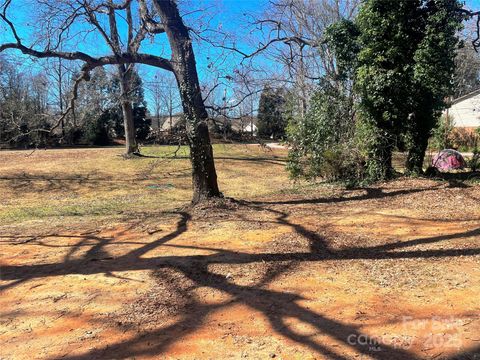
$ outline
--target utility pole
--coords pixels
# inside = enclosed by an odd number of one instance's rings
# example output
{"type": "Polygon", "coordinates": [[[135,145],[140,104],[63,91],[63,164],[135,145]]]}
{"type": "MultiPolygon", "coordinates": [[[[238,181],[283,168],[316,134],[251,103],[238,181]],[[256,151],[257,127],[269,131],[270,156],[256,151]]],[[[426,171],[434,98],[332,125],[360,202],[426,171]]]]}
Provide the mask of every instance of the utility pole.
{"type": "Polygon", "coordinates": [[[169,113],[170,129],[170,133],[174,132],[173,131],[173,94],[172,87],[169,87],[169,113]]]}
{"type": "MultiPolygon", "coordinates": [[[[60,57],[58,60],[58,71],[59,79],[58,77],[59,93],[59,102],[61,114],[63,114],[64,109],[63,104],[63,79],[62,64],[62,60],[60,57]]],[[[61,124],[62,138],[66,137],[65,136],[65,126],[64,119],[62,116],[61,124]]]]}
{"type": "Polygon", "coordinates": [[[226,107],[227,103],[227,90],[225,86],[223,99],[224,101],[224,121],[223,128],[224,136],[224,140],[228,139],[227,138],[227,111],[226,107]]]}

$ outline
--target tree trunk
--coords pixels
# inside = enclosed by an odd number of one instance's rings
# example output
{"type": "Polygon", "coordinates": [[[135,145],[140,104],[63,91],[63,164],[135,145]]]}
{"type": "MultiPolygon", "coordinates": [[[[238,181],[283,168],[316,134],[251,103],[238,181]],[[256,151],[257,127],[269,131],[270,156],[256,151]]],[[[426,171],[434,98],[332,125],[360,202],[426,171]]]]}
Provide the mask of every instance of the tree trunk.
{"type": "Polygon", "coordinates": [[[126,153],[125,154],[126,157],[132,156],[133,154],[138,153],[138,146],[136,140],[136,135],[134,122],[133,115],[133,109],[132,102],[130,98],[130,80],[131,70],[127,70],[124,64],[117,66],[117,71],[119,78],[120,82],[121,96],[121,105],[124,125],[126,153]]]}
{"type": "Polygon", "coordinates": [[[410,147],[408,153],[406,163],[406,172],[411,175],[419,175],[423,174],[423,165],[425,157],[426,150],[428,145],[428,136],[424,136],[418,138],[415,145],[410,147]]]}
{"type": "Polygon", "coordinates": [[[427,150],[430,133],[435,123],[435,115],[433,110],[431,107],[431,100],[429,99],[426,101],[420,103],[420,110],[409,119],[411,123],[408,132],[408,152],[405,165],[407,174],[414,175],[419,175],[423,173],[423,166],[426,150],[427,150]]]}
{"type": "Polygon", "coordinates": [[[369,180],[374,181],[379,181],[389,179],[393,177],[392,157],[393,145],[389,139],[384,136],[379,135],[370,150],[368,155],[367,166],[367,175],[369,180]]]}
{"type": "Polygon", "coordinates": [[[173,134],[173,106],[172,102],[173,100],[173,96],[171,92],[171,87],[169,90],[169,133],[170,135],[173,134]]]}
{"type": "MultiPolygon", "coordinates": [[[[63,105],[63,82],[62,63],[60,58],[58,65],[59,63],[58,70],[58,81],[59,101],[60,112],[62,115],[64,110],[63,105]]],[[[63,116],[61,120],[61,124],[62,142],[66,141],[65,140],[65,124],[63,116]]]]}
{"type": "Polygon", "coordinates": [[[210,140],[208,127],[206,121],[208,116],[201,93],[193,49],[188,31],[179,13],[176,3],[172,0],[154,0],[170,43],[172,54],[172,64],[178,86],[184,114],[186,121],[186,127],[190,148],[190,156],[192,167],[193,189],[193,203],[197,203],[203,200],[214,197],[223,197],[218,188],[217,177],[214,163],[213,152],[210,140]]]}

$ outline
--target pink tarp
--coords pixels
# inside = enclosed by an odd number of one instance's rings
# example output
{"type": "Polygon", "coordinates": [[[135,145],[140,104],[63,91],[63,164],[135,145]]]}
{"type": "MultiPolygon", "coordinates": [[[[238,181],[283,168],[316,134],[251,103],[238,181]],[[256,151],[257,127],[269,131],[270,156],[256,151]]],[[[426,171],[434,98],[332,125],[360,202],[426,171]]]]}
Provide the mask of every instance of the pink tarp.
{"type": "Polygon", "coordinates": [[[466,165],[465,161],[462,155],[458,151],[451,149],[445,149],[441,151],[436,155],[435,155],[432,161],[432,166],[436,168],[441,171],[448,171],[452,170],[463,169],[466,165]]]}

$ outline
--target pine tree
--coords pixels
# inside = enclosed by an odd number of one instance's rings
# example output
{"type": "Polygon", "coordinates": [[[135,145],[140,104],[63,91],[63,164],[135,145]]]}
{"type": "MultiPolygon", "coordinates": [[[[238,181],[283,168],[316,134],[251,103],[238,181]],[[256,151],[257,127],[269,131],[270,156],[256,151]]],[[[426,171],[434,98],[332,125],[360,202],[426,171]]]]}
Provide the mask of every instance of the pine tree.
{"type": "Polygon", "coordinates": [[[285,91],[281,89],[274,90],[266,85],[261,94],[258,112],[258,136],[262,138],[270,138],[277,139],[285,137],[286,120],[284,115],[285,95],[285,91]]]}

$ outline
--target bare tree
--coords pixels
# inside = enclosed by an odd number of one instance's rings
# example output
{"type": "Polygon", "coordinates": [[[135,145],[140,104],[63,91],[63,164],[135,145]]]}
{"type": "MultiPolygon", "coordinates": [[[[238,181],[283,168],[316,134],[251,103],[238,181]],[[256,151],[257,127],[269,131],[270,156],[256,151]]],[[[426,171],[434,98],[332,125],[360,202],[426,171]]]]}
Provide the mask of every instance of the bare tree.
{"type": "MultiPolygon", "coordinates": [[[[62,114],[68,105],[68,94],[69,90],[72,86],[72,78],[75,71],[75,64],[73,64],[60,58],[47,59],[49,60],[43,66],[45,73],[49,80],[50,86],[50,104],[58,113],[62,114]]],[[[62,119],[60,125],[62,137],[61,137],[60,141],[65,141],[66,129],[66,119],[62,119]]]]}
{"type": "Polygon", "coordinates": [[[325,31],[329,26],[343,18],[350,19],[356,15],[360,0],[321,0],[317,1],[305,0],[275,0],[270,2],[270,6],[262,18],[256,21],[262,32],[267,33],[272,44],[267,53],[274,60],[283,65],[288,75],[287,79],[292,87],[297,98],[299,114],[302,119],[305,114],[309,99],[319,79],[324,78],[331,81],[338,77],[335,58],[324,40],[325,31]],[[279,39],[283,41],[274,41],[279,39]]]}
{"type": "Polygon", "coordinates": [[[163,72],[157,72],[154,76],[154,80],[147,83],[147,88],[150,92],[153,105],[154,114],[157,122],[157,127],[159,128],[163,125],[159,122],[162,114],[168,116],[168,121],[170,132],[173,127],[173,115],[179,110],[180,106],[178,99],[178,91],[175,79],[171,74],[163,72]]]}
{"type": "MultiPolygon", "coordinates": [[[[121,2],[76,0],[46,1],[39,2],[54,10],[54,15],[58,13],[59,5],[63,6],[61,20],[50,23],[55,25],[45,34],[44,49],[37,49],[31,45],[26,45],[19,35],[14,23],[7,15],[13,0],[6,0],[0,9],[0,18],[9,28],[14,40],[0,45],[0,52],[10,49],[16,49],[27,55],[39,58],[60,58],[66,60],[75,60],[84,62],[80,74],[73,87],[73,94],[69,105],[54,127],[58,127],[66,114],[74,108],[80,82],[90,78],[90,73],[94,68],[107,65],[116,65],[120,72],[128,73],[130,64],[140,63],[157,67],[174,73],[177,83],[187,126],[187,134],[189,141],[193,183],[193,203],[209,198],[222,196],[218,187],[212,148],[206,121],[208,116],[201,93],[196,66],[194,53],[188,27],[184,23],[176,3],[172,0],[135,1],[137,12],[137,30],[134,36],[135,26],[132,11],[133,0],[126,0],[121,2]],[[72,30],[76,21],[85,21],[85,15],[91,28],[86,31],[98,31],[107,42],[111,41],[110,48],[115,50],[113,55],[97,56],[81,51],[57,51],[59,39],[67,41],[73,36],[67,30],[72,30]],[[140,46],[146,35],[153,36],[162,33],[166,34],[170,47],[171,59],[156,55],[139,52],[140,46]],[[127,34],[126,49],[119,47],[120,39],[113,22],[116,11],[126,11],[127,34]],[[96,24],[98,17],[107,14],[112,33],[102,35],[103,27],[96,24]]],[[[121,91],[127,93],[128,87],[121,91]]]]}
{"type": "Polygon", "coordinates": [[[49,96],[48,94],[49,82],[47,77],[41,73],[33,72],[29,69],[23,69],[18,65],[0,56],[0,143],[4,146],[30,146],[32,143],[44,145],[46,140],[45,134],[29,134],[32,136],[23,136],[32,127],[47,125],[48,111],[49,106],[48,101],[49,96]]]}
{"type": "MultiPolygon", "coordinates": [[[[118,55],[123,52],[130,53],[136,53],[142,41],[146,34],[145,28],[140,28],[134,36],[135,31],[132,14],[132,1],[125,1],[125,3],[120,5],[115,5],[112,0],[106,3],[106,10],[98,9],[97,4],[83,0],[82,7],[87,15],[90,23],[94,25],[98,32],[102,36],[114,55],[118,55]],[[122,46],[122,43],[117,22],[118,12],[124,10],[127,25],[126,46],[122,46]],[[105,12],[108,17],[108,28],[99,21],[99,16],[105,12]]],[[[120,101],[124,124],[126,155],[128,157],[138,152],[138,146],[135,135],[135,129],[133,115],[133,107],[130,95],[132,91],[131,86],[131,81],[134,63],[121,63],[116,65],[120,86],[120,101]]]]}
{"type": "MultiPolygon", "coordinates": [[[[351,19],[356,15],[361,0],[270,0],[264,13],[257,16],[251,16],[249,23],[251,38],[251,42],[247,47],[244,40],[242,46],[238,46],[238,40],[235,35],[221,30],[215,31],[215,37],[209,31],[208,36],[201,32],[195,32],[199,39],[218,48],[240,55],[243,59],[241,63],[251,73],[255,73],[257,77],[263,79],[263,83],[260,88],[266,85],[273,88],[286,87],[292,89],[292,93],[296,98],[296,111],[301,118],[305,115],[310,97],[321,78],[335,83],[338,73],[335,58],[324,38],[325,30],[334,23],[344,18],[351,19]],[[258,57],[271,59],[276,66],[270,66],[266,69],[263,63],[255,64],[258,57]]],[[[344,86],[339,82],[336,86],[344,86]]]]}
{"type": "Polygon", "coordinates": [[[146,86],[150,93],[150,98],[152,99],[153,107],[153,111],[156,123],[158,129],[160,129],[162,124],[160,122],[160,115],[163,109],[164,103],[163,89],[162,88],[160,79],[161,75],[157,72],[154,77],[155,80],[147,83],[146,86]]]}
{"type": "Polygon", "coordinates": [[[459,97],[480,88],[480,54],[471,45],[476,36],[476,25],[470,22],[466,25],[461,38],[462,46],[456,51],[455,66],[454,89],[454,96],[459,97]]]}

